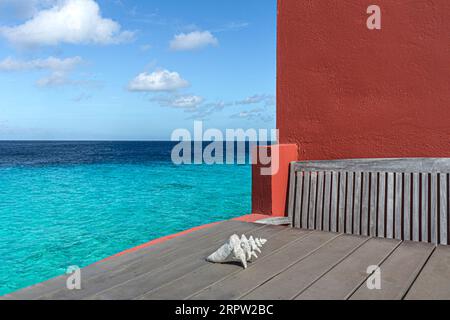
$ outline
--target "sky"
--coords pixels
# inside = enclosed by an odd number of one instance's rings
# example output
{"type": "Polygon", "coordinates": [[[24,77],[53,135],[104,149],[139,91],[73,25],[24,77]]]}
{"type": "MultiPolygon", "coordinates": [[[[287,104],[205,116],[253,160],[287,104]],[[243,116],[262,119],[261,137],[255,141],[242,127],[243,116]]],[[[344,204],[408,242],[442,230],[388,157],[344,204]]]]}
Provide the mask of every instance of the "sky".
{"type": "Polygon", "coordinates": [[[181,128],[192,130],[194,120],[202,120],[204,128],[230,129],[275,128],[276,44],[276,0],[23,0],[0,0],[0,140],[169,140],[173,130],[181,128]]]}

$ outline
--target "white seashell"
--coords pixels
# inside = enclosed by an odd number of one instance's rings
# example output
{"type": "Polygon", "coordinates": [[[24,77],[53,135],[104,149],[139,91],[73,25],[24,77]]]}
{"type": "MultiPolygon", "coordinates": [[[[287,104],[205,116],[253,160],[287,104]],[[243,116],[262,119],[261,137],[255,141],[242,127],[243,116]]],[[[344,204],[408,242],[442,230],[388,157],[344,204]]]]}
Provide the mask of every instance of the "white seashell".
{"type": "Polygon", "coordinates": [[[249,241],[250,244],[253,252],[255,251],[259,251],[257,252],[261,253],[261,251],[257,244],[256,243],[254,238],[252,237],[254,236],[250,236],[249,241]]]}
{"type": "Polygon", "coordinates": [[[239,245],[240,241],[239,237],[237,235],[233,235],[229,238],[228,242],[223,245],[217,250],[209,256],[208,256],[206,260],[212,262],[219,263],[226,262],[232,253],[233,251],[234,246],[239,245]]]}
{"type": "Polygon", "coordinates": [[[240,245],[240,239],[238,235],[234,234],[231,237],[230,235],[229,242],[232,247],[233,247],[237,245],[240,245]]]}
{"type": "Polygon", "coordinates": [[[222,246],[216,251],[209,256],[207,257],[207,261],[218,263],[223,262],[225,262],[228,257],[229,257],[233,250],[233,248],[228,244],[230,243],[227,243],[222,246]]]}
{"type": "Polygon", "coordinates": [[[247,262],[246,255],[243,249],[239,246],[235,246],[233,250],[233,254],[235,259],[240,260],[245,270],[247,267],[247,262]]]}
{"type": "Polygon", "coordinates": [[[249,261],[254,257],[255,259],[258,258],[256,251],[261,253],[260,247],[268,240],[264,239],[252,237],[248,238],[243,234],[240,239],[236,234],[230,236],[229,240],[212,254],[205,259],[211,262],[217,263],[221,263],[229,261],[233,259],[240,261],[245,269],[247,268],[247,261],[249,261]]]}
{"type": "Polygon", "coordinates": [[[252,249],[249,241],[244,234],[241,237],[240,242],[241,240],[241,246],[243,249],[247,257],[247,261],[250,261],[252,256],[252,249]]]}
{"type": "Polygon", "coordinates": [[[262,245],[264,245],[267,241],[267,239],[260,238],[259,240],[262,245]]]}

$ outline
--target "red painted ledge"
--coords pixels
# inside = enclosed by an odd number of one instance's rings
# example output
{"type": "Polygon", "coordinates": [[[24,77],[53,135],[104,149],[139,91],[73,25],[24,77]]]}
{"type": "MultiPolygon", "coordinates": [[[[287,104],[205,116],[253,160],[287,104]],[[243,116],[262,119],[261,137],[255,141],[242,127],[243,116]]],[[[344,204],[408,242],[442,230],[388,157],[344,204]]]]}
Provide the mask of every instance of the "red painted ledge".
{"type": "MultiPolygon", "coordinates": [[[[97,262],[98,263],[110,260],[117,257],[149,247],[183,235],[191,233],[195,231],[214,226],[218,224],[223,221],[218,221],[220,222],[216,222],[195,227],[175,234],[173,234],[156,239],[130,249],[126,250],[97,262]]],[[[267,215],[257,214],[249,214],[237,218],[231,219],[233,220],[247,222],[254,222],[262,219],[267,218],[267,215]]]]}

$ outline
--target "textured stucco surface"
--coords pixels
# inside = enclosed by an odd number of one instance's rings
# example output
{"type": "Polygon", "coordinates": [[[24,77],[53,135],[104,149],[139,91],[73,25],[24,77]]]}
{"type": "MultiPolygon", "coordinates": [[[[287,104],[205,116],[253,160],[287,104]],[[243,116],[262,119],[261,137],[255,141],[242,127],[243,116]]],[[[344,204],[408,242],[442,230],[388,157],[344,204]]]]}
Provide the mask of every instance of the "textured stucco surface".
{"type": "Polygon", "coordinates": [[[266,149],[263,154],[271,155],[272,159],[271,166],[275,169],[273,175],[262,175],[261,168],[267,168],[267,165],[261,164],[254,149],[252,159],[258,159],[256,164],[252,165],[252,213],[264,214],[281,217],[285,216],[287,212],[287,200],[289,180],[289,166],[292,161],[297,161],[298,152],[296,144],[284,144],[266,147],[262,146],[257,149],[266,149]]]}
{"type": "Polygon", "coordinates": [[[355,0],[278,0],[278,65],[277,96],[277,125],[280,130],[280,143],[298,143],[300,159],[327,159],[381,157],[450,157],[450,0],[377,0],[373,1],[355,0]],[[382,30],[369,31],[366,26],[367,15],[366,10],[370,4],[380,5],[382,12],[382,30]]]}

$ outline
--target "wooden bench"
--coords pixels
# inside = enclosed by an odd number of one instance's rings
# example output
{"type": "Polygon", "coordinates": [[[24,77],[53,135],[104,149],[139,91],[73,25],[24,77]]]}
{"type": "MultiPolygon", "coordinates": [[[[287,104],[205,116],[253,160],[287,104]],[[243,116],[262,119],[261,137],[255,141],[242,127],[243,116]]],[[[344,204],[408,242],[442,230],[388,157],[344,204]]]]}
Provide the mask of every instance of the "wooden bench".
{"type": "Polygon", "coordinates": [[[350,234],[426,242],[437,244],[448,244],[450,239],[449,222],[449,189],[450,158],[405,158],[401,159],[359,159],[324,161],[292,162],[290,168],[288,211],[289,219],[293,227],[307,229],[346,233],[350,234]]]}

